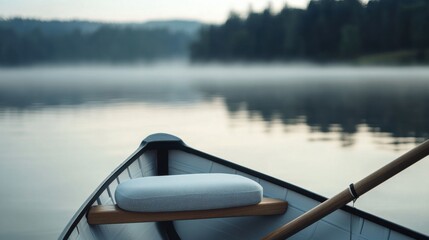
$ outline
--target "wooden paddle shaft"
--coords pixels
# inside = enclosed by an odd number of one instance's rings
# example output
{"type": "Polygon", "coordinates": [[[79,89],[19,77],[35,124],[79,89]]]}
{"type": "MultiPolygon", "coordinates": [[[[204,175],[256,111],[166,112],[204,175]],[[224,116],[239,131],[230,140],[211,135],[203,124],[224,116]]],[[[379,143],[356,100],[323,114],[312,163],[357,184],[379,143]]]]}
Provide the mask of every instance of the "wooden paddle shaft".
{"type": "MultiPolygon", "coordinates": [[[[338,194],[320,204],[314,208],[279,228],[269,234],[262,239],[267,240],[272,240],[285,239],[291,236],[326,216],[327,215],[338,209],[355,199],[349,187],[338,194]]],[[[423,143],[386,165],[358,182],[354,185],[354,189],[358,196],[362,195],[413,164],[429,155],[429,139],[423,143]]]]}

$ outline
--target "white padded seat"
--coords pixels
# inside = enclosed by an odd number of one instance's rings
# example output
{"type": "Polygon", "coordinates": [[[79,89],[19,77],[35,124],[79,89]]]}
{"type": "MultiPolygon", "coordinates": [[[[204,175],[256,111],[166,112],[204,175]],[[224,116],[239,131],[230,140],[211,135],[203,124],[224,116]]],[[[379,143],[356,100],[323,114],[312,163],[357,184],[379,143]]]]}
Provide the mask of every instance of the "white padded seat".
{"type": "Polygon", "coordinates": [[[139,212],[167,212],[182,211],[205,210],[227,208],[252,205],[260,203],[263,195],[262,190],[262,186],[256,182],[240,175],[211,173],[207,174],[192,174],[178,175],[158,176],[138,178],[129,180],[118,185],[115,194],[117,205],[123,210],[139,212]]]}

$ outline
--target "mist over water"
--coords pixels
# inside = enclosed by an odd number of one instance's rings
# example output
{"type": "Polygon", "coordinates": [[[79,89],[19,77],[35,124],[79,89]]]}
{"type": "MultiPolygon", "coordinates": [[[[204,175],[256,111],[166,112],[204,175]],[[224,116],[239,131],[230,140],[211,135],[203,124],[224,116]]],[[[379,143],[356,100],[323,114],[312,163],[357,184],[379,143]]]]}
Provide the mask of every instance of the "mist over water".
{"type": "MultiPolygon", "coordinates": [[[[179,136],[189,145],[329,197],[380,167],[429,137],[429,69],[425,67],[357,67],[341,65],[281,64],[193,64],[179,61],[166,63],[107,65],[73,65],[0,68],[0,190],[5,193],[0,201],[0,239],[55,239],[76,210],[102,180],[135,149],[144,137],[155,132],[168,132],[179,136]]],[[[421,232],[428,234],[429,192],[424,186],[429,164],[424,160],[357,201],[357,207],[421,232]]]]}
{"type": "Polygon", "coordinates": [[[188,104],[221,99],[232,116],[241,111],[247,112],[249,119],[259,115],[264,122],[269,123],[278,119],[285,125],[303,122],[316,132],[340,131],[345,134],[355,134],[359,125],[365,124],[375,133],[386,133],[394,137],[395,142],[402,141],[398,138],[409,137],[418,143],[429,136],[429,128],[425,122],[429,115],[427,103],[429,99],[429,70],[425,67],[358,67],[327,65],[294,64],[286,65],[280,63],[274,64],[194,64],[178,61],[177,62],[127,65],[96,65],[88,66],[82,65],[53,67],[48,66],[25,68],[6,68],[1,70],[0,109],[19,109],[23,110],[50,107],[61,107],[65,105],[106,104],[117,102],[141,102],[165,105],[188,104]]]}

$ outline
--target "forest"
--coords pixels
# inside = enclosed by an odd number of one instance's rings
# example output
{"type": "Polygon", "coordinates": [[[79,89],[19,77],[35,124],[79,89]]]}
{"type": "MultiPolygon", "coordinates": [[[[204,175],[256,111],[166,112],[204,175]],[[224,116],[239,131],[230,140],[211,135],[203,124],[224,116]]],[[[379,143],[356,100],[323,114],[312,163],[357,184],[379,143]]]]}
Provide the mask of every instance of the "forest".
{"type": "Polygon", "coordinates": [[[164,58],[182,58],[187,57],[188,47],[194,36],[193,31],[200,24],[196,22],[182,22],[174,21],[161,23],[155,22],[146,25],[138,24],[128,25],[70,21],[65,22],[53,21],[43,21],[27,19],[12,19],[0,21],[0,65],[17,65],[39,63],[93,61],[121,62],[128,61],[153,60],[164,58]]]}
{"type": "Polygon", "coordinates": [[[195,21],[153,22],[145,27],[138,24],[111,24],[83,21],[46,21],[22,19],[0,19],[0,65],[16,65],[46,62],[107,61],[118,62],[190,57],[191,61],[276,61],[353,62],[364,63],[425,64],[429,63],[429,0],[370,0],[366,3],[356,0],[311,0],[306,9],[290,8],[286,5],[281,11],[275,12],[268,6],[263,12],[254,12],[251,8],[245,16],[233,12],[222,25],[204,25],[195,21]],[[175,26],[173,32],[168,26],[175,26]]]}
{"type": "Polygon", "coordinates": [[[232,12],[224,24],[207,26],[201,30],[198,41],[194,42],[191,47],[191,56],[193,60],[206,61],[229,61],[233,60],[252,61],[290,60],[333,61],[343,61],[359,59],[372,59],[370,58],[388,61],[390,57],[406,63],[413,62],[428,62],[429,36],[429,0],[370,0],[365,4],[358,0],[311,0],[308,5],[307,9],[295,9],[285,6],[279,13],[273,13],[271,7],[267,7],[262,13],[253,12],[250,8],[248,15],[244,17],[232,12]]]}

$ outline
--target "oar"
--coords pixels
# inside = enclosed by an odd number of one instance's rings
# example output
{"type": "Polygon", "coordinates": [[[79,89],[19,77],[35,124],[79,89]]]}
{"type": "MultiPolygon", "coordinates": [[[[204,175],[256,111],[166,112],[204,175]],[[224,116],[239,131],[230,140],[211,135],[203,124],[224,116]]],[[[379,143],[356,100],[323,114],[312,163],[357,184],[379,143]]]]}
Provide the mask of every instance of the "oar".
{"type": "Polygon", "coordinates": [[[296,233],[312,224],[357,198],[395,175],[418,161],[429,155],[429,139],[423,143],[376,171],[355,184],[350,184],[349,187],[333,197],[327,200],[300,216],[272,232],[263,238],[263,240],[273,240],[284,239],[292,236],[296,233]]]}

